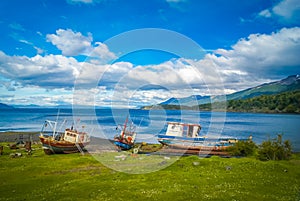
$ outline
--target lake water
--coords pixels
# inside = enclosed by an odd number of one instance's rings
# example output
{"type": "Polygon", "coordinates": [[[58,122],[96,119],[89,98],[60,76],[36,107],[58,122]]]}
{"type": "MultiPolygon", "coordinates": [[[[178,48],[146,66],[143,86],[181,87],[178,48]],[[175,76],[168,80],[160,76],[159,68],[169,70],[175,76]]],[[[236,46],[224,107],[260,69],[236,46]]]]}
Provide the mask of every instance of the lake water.
{"type": "Polygon", "coordinates": [[[199,123],[202,127],[201,134],[208,136],[232,136],[240,138],[247,138],[252,134],[254,142],[259,143],[269,138],[274,138],[279,134],[283,134],[283,139],[289,139],[292,143],[294,151],[300,151],[300,115],[280,114],[235,113],[191,111],[161,110],[115,109],[77,109],[75,110],[69,109],[35,108],[31,109],[27,108],[26,109],[4,110],[0,110],[0,132],[9,131],[40,131],[45,120],[56,120],[58,117],[58,122],[66,122],[57,126],[62,130],[74,124],[78,130],[82,129],[90,133],[94,136],[101,137],[105,137],[111,139],[120,131],[116,129],[116,125],[124,123],[127,114],[137,128],[138,137],[137,141],[144,141],[153,143],[157,143],[155,135],[166,131],[166,123],[170,121],[189,123],[199,123]]]}

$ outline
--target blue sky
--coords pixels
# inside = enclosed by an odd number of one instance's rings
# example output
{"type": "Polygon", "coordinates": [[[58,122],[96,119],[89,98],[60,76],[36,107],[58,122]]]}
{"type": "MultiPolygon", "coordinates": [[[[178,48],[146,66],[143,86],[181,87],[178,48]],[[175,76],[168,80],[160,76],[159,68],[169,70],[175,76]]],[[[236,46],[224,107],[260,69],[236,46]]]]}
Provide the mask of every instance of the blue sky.
{"type": "Polygon", "coordinates": [[[34,1],[5,0],[0,2],[0,103],[21,104],[53,105],[74,103],[84,105],[128,107],[158,103],[172,97],[184,97],[192,95],[210,95],[230,93],[270,81],[281,79],[292,74],[299,74],[300,58],[300,3],[296,0],[263,1],[259,0],[248,1],[224,0],[211,1],[197,0],[153,0],[149,1],[127,0],[48,0],[34,1]],[[187,42],[192,42],[200,47],[199,54],[184,48],[187,42]],[[155,40],[147,34],[148,28],[153,28],[157,36],[155,40]],[[155,49],[147,49],[153,42],[153,47],[162,47],[163,51],[159,48],[155,49]],[[124,46],[113,45],[114,39],[124,46]],[[174,52],[164,47],[171,44],[174,52]],[[139,29],[136,36],[129,35],[139,29]],[[173,54],[183,50],[183,55],[173,54]],[[171,36],[162,36],[166,31],[171,36]],[[135,45],[141,49],[134,49],[135,45]],[[126,52],[127,48],[132,52],[126,52]]]}

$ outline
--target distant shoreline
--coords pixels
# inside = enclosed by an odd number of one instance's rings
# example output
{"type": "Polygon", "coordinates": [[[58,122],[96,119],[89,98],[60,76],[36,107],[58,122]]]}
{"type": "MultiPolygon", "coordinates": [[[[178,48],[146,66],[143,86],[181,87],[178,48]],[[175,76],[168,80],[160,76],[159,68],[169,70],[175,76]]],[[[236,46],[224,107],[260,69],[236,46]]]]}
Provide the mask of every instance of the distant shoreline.
{"type": "Polygon", "coordinates": [[[291,115],[300,115],[300,113],[298,112],[289,112],[273,111],[269,111],[251,110],[247,111],[237,110],[230,110],[232,109],[224,110],[215,109],[213,110],[209,109],[193,108],[195,107],[181,106],[183,107],[176,105],[155,105],[151,106],[144,106],[138,109],[143,110],[183,110],[194,111],[213,112],[224,112],[239,113],[243,113],[262,114],[272,114],[291,115]]]}

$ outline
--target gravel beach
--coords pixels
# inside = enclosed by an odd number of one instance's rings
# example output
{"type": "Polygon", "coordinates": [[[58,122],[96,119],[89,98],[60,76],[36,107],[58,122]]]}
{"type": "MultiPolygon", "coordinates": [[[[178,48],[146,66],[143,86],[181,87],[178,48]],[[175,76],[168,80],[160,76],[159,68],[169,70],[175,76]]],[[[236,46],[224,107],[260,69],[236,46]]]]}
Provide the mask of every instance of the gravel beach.
{"type": "Polygon", "coordinates": [[[28,141],[39,142],[39,132],[2,132],[4,133],[0,133],[0,142],[9,142],[28,141]]]}

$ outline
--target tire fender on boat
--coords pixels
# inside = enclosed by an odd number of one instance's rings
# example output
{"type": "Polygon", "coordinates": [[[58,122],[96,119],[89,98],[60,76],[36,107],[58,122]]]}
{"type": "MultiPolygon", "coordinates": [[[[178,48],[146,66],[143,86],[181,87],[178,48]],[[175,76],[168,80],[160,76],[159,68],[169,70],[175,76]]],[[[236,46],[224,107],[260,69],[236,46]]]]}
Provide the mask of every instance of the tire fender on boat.
{"type": "Polygon", "coordinates": [[[138,154],[139,150],[138,148],[134,148],[133,151],[134,154],[138,154]]]}

